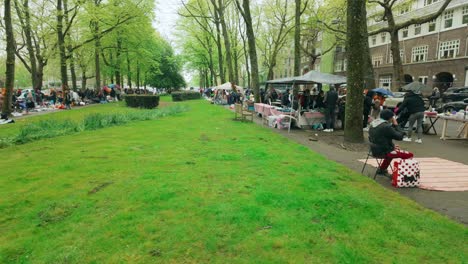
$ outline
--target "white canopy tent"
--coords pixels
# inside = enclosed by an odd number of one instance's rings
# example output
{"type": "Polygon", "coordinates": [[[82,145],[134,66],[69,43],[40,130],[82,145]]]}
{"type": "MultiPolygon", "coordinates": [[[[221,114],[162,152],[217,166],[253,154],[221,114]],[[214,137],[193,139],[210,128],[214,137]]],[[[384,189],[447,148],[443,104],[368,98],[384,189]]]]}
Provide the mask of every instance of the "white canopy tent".
{"type": "MultiPolygon", "coordinates": [[[[214,87],[215,90],[232,90],[232,86],[231,82],[227,82],[218,86],[214,87]]],[[[238,92],[242,92],[240,93],[244,94],[244,88],[240,86],[236,85],[235,86],[238,92]]]]}

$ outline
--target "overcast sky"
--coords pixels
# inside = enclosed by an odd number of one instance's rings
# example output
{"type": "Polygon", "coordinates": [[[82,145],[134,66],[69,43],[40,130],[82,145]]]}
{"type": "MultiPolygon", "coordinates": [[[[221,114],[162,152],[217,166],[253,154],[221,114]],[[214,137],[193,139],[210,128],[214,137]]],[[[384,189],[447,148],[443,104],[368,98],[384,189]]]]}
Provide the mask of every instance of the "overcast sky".
{"type": "Polygon", "coordinates": [[[173,33],[178,15],[177,14],[177,10],[181,5],[181,0],[156,0],[156,8],[155,12],[156,16],[156,21],[154,22],[154,26],[161,34],[164,37],[171,41],[174,41],[174,37],[173,33]]]}

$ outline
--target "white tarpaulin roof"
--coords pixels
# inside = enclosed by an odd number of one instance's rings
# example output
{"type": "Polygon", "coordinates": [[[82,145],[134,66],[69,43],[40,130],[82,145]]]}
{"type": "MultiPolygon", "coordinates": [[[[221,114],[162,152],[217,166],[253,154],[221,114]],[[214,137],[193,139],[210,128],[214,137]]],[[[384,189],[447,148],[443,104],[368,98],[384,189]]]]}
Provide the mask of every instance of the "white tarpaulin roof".
{"type": "Polygon", "coordinates": [[[346,77],[338,75],[336,75],[314,71],[312,70],[305,74],[305,75],[293,77],[277,79],[273,80],[267,81],[267,83],[278,84],[309,84],[313,83],[332,84],[341,84],[346,83],[346,77]]]}
{"type": "MultiPolygon", "coordinates": [[[[214,87],[215,90],[232,90],[232,84],[229,82],[227,82],[218,86],[214,87]]],[[[240,92],[243,93],[244,89],[243,87],[236,85],[235,84],[236,89],[240,92]]]]}

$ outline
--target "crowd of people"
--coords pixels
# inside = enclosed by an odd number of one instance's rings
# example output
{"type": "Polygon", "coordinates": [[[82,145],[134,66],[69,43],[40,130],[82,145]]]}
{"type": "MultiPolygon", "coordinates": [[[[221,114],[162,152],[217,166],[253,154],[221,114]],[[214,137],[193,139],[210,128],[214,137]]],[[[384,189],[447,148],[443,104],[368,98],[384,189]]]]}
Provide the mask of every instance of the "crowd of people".
{"type": "MultiPolygon", "coordinates": [[[[27,114],[31,111],[36,111],[48,109],[70,109],[74,106],[78,106],[95,103],[103,103],[121,100],[121,94],[124,93],[133,94],[148,93],[143,89],[121,89],[118,85],[112,86],[105,86],[101,89],[97,91],[93,89],[78,90],[74,91],[70,89],[66,84],[60,88],[52,88],[43,90],[35,89],[19,89],[15,90],[12,96],[12,108],[16,114],[27,114]]],[[[0,92],[0,104],[3,103],[3,96],[5,95],[5,91],[0,92]]]]}

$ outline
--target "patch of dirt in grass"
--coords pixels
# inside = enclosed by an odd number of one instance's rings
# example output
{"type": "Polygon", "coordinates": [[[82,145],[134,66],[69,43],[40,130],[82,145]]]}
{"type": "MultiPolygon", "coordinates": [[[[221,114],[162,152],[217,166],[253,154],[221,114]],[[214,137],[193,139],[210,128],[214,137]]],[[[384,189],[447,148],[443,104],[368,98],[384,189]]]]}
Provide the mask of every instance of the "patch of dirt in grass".
{"type": "Polygon", "coordinates": [[[162,108],[167,107],[173,105],[173,103],[169,102],[164,102],[160,101],[158,107],[156,108],[162,108]]]}
{"type": "Polygon", "coordinates": [[[205,142],[211,141],[211,139],[205,134],[201,134],[200,137],[200,141],[205,142]]]}
{"type": "Polygon", "coordinates": [[[43,227],[54,223],[59,222],[71,215],[74,209],[78,208],[78,205],[69,205],[54,203],[53,203],[46,208],[38,213],[38,215],[40,222],[38,225],[39,227],[43,227]]]}
{"type": "Polygon", "coordinates": [[[313,131],[313,134],[308,137],[309,142],[310,141],[321,141],[333,146],[337,148],[340,148],[348,151],[357,152],[364,152],[368,151],[368,146],[367,144],[357,143],[353,143],[345,142],[344,139],[344,132],[340,130],[341,131],[336,131],[332,133],[317,132],[313,131]]]}
{"type": "Polygon", "coordinates": [[[114,183],[112,182],[106,182],[99,184],[99,185],[92,189],[93,190],[88,191],[88,195],[91,195],[96,193],[108,186],[114,183]]]}
{"type": "Polygon", "coordinates": [[[151,256],[156,257],[160,257],[162,254],[161,250],[157,249],[152,249],[149,253],[151,256]]]}

